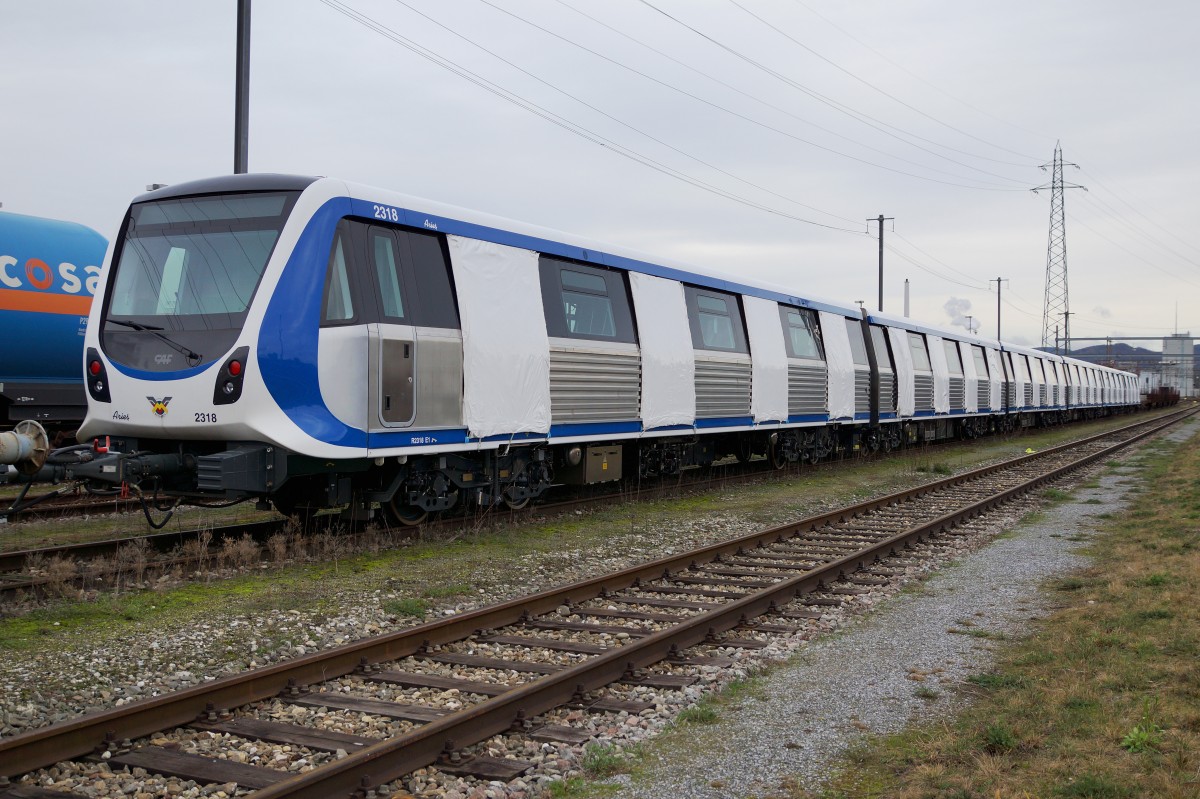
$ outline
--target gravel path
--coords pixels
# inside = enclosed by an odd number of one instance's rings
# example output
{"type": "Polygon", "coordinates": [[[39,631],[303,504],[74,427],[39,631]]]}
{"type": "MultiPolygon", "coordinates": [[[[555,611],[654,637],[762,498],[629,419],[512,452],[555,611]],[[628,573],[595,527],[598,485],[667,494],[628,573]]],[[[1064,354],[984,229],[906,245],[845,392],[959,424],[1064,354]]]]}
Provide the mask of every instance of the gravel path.
{"type": "MultiPolygon", "coordinates": [[[[1077,488],[1069,501],[1047,508],[1034,523],[1024,524],[928,580],[919,592],[905,592],[838,634],[811,643],[783,667],[775,669],[763,680],[761,693],[742,702],[737,713],[725,713],[717,725],[688,727],[687,751],[656,751],[635,781],[625,774],[609,781],[624,786],[613,799],[722,799],[778,796],[799,789],[818,790],[836,759],[866,733],[895,733],[917,720],[950,715],[963,699],[954,689],[971,675],[986,671],[992,661],[992,640],[1027,634],[1031,621],[1047,614],[1053,598],[1038,588],[1047,579],[1082,567],[1088,560],[1077,552],[1080,542],[1092,538],[1097,515],[1119,513],[1130,504],[1129,490],[1137,481],[1137,468],[1096,468],[1099,488],[1077,488]]],[[[1178,442],[1196,433],[1194,422],[1169,435],[1178,442]]]]}

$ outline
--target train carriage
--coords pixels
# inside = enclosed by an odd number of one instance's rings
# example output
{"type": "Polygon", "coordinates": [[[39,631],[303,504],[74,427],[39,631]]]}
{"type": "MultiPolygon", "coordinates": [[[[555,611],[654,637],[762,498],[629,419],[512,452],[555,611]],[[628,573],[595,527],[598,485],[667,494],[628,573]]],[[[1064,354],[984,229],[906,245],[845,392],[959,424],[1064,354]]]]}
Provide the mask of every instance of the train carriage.
{"type": "MultiPolygon", "coordinates": [[[[93,305],[84,354],[90,407],[79,437],[97,442],[95,458],[72,468],[76,476],[190,497],[257,498],[290,513],[343,504],[365,514],[378,503],[396,521],[411,523],[458,503],[523,505],[559,482],[596,483],[636,474],[653,478],[729,455],[766,455],[774,465],[822,458],[836,449],[870,449],[987,430],[1001,408],[1001,345],[749,281],[700,271],[551,231],[338,180],[245,174],[170,187],[135,199],[102,274],[103,299],[93,305]]],[[[1023,350],[1021,387],[1034,385],[1023,350]]],[[[1042,406],[1027,396],[1022,411],[1042,406]]]]}

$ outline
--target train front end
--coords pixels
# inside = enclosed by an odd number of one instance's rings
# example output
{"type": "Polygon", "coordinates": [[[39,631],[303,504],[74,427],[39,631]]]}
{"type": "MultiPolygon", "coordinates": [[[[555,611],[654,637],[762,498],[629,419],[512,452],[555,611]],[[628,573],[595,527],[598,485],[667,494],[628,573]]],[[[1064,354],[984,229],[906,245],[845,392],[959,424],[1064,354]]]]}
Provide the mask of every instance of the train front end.
{"type": "Polygon", "coordinates": [[[101,277],[101,289],[91,311],[84,348],[84,373],[89,409],[77,437],[90,446],[70,468],[71,477],[183,496],[252,496],[270,491],[267,463],[252,469],[254,485],[241,486],[226,473],[250,449],[257,460],[271,459],[274,403],[261,378],[258,363],[259,324],[272,288],[305,221],[295,207],[313,178],[261,175],[241,175],[182,184],[142,195],[131,206],[101,277]],[[206,485],[205,468],[219,471],[218,482],[206,485]]]}

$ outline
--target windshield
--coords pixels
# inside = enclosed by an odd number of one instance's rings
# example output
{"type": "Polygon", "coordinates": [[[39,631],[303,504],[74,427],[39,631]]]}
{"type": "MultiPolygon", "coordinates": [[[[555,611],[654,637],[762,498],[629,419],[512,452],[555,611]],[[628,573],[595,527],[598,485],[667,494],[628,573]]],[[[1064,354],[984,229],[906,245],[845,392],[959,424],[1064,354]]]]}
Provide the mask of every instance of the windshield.
{"type": "Polygon", "coordinates": [[[102,348],[117,362],[152,371],[176,371],[217,360],[236,340],[256,289],[298,192],[262,192],[191,197],[135,204],[115,256],[101,335],[102,348]]]}
{"type": "Polygon", "coordinates": [[[154,325],[167,330],[197,330],[239,327],[294,199],[295,193],[265,193],[177,199],[134,205],[113,278],[107,317],[117,320],[132,319],[144,325],[154,325]]]}

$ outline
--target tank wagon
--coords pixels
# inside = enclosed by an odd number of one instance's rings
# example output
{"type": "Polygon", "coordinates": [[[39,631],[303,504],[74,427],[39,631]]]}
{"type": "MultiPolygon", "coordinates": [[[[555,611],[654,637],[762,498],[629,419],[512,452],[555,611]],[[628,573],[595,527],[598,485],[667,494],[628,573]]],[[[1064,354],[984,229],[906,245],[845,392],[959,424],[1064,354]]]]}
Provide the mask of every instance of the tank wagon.
{"type": "Polygon", "coordinates": [[[98,232],[79,224],[0,211],[0,341],[4,341],[0,363],[0,428],[31,419],[51,429],[74,429],[84,416],[86,401],[81,363],[84,338],[93,295],[96,291],[108,242],[98,232]]]}
{"type": "Polygon", "coordinates": [[[345,505],[364,515],[378,504],[390,519],[408,524],[460,503],[524,505],[558,483],[582,484],[667,475],[729,455],[765,455],[775,466],[823,457],[840,448],[875,449],[1129,409],[1139,402],[1134,376],[845,305],[739,277],[718,275],[544,229],[338,180],[276,175],[240,175],[181,184],[144,195],[133,201],[101,276],[102,292],[87,325],[85,364],[90,405],[79,439],[95,443],[87,461],[70,467],[72,476],[192,498],[255,499],[289,514],[345,505]]]}

